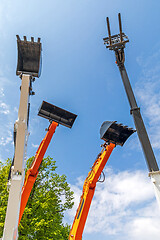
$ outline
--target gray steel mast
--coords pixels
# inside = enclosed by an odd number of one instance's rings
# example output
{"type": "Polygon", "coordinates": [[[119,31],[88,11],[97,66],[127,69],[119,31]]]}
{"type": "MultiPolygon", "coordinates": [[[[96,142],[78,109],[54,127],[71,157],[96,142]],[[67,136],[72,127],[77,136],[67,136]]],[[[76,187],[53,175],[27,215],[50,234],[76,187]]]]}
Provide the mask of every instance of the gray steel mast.
{"type": "Polygon", "coordinates": [[[111,50],[115,51],[116,62],[119,68],[119,69],[124,86],[128,99],[131,109],[130,108],[130,113],[132,114],[137,132],[140,141],[145,157],[149,171],[150,172],[155,171],[159,171],[158,165],[151,145],[145,126],[140,112],[140,108],[138,106],[131,86],[126,70],[124,63],[125,61],[125,57],[124,52],[125,44],[130,41],[129,40],[127,36],[122,32],[122,28],[121,17],[120,12],[118,15],[119,23],[119,27],[120,33],[116,35],[111,35],[109,19],[107,16],[107,23],[108,33],[109,37],[103,39],[107,49],[108,47],[110,51],[111,50]]]}
{"type": "Polygon", "coordinates": [[[18,119],[15,123],[14,127],[15,137],[14,135],[15,148],[15,152],[10,174],[10,187],[6,215],[3,234],[3,240],[16,240],[18,237],[18,224],[20,207],[21,199],[21,193],[24,180],[25,171],[26,153],[28,134],[29,110],[30,105],[29,100],[30,95],[34,95],[34,92],[32,90],[32,83],[34,82],[35,78],[40,76],[41,70],[41,48],[40,37],[36,43],[33,37],[31,37],[31,41],[27,41],[26,35],[22,41],[17,34],[18,59],[17,66],[16,75],[20,76],[21,80],[21,86],[20,88],[21,92],[20,97],[20,101],[18,115],[18,119]]]}

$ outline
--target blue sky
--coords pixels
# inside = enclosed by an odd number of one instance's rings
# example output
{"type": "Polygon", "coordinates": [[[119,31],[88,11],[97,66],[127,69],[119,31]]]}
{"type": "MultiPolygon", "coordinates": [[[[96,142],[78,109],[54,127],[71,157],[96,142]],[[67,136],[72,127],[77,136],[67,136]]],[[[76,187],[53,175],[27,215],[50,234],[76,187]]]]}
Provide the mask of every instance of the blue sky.
{"type": "MultiPolygon", "coordinates": [[[[16,33],[22,38],[25,34],[29,40],[30,36],[41,37],[42,47],[42,76],[34,82],[33,89],[37,94],[31,98],[30,124],[29,129],[30,133],[27,152],[28,157],[34,155],[40,142],[45,135],[45,129],[48,125],[48,121],[37,116],[38,109],[43,100],[47,101],[78,115],[73,128],[69,129],[62,126],[58,127],[46,154],[51,156],[57,161],[58,173],[67,175],[67,179],[75,193],[75,208],[66,214],[65,221],[72,223],[81,192],[84,180],[97,155],[101,150],[102,141],[100,140],[99,131],[101,124],[106,120],[114,120],[134,128],[133,120],[131,115],[128,102],[115,61],[114,53],[106,49],[103,43],[103,37],[107,36],[105,17],[110,16],[111,31],[115,35],[118,31],[118,13],[121,12],[124,32],[129,36],[130,41],[126,46],[125,52],[126,58],[126,67],[152,143],[159,164],[160,116],[160,99],[159,95],[160,85],[160,39],[159,12],[160,4],[158,0],[153,1],[137,0],[132,1],[120,0],[107,1],[85,0],[48,0],[44,1],[40,0],[7,1],[1,0],[0,5],[0,30],[1,34],[0,42],[0,161],[13,156],[13,140],[12,135],[14,122],[17,118],[20,94],[20,79],[15,75],[17,60],[17,52],[16,33]]],[[[84,239],[88,240],[123,239],[138,240],[159,239],[159,233],[160,215],[146,167],[145,161],[136,133],[121,147],[117,146],[109,160],[105,169],[106,179],[105,184],[98,184],[84,232],[84,239]]]]}

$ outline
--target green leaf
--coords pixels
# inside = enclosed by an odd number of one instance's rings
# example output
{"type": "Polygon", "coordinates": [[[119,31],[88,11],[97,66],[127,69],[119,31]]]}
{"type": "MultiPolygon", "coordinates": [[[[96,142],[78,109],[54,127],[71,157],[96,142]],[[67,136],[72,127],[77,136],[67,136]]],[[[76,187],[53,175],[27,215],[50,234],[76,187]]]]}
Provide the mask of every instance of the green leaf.
{"type": "MultiPolygon", "coordinates": [[[[66,180],[66,175],[59,176],[56,172],[56,162],[49,156],[43,159],[37,178],[32,190],[26,207],[18,229],[19,233],[19,240],[28,240],[32,239],[37,240],[52,240],[50,239],[59,240],[64,240],[68,239],[69,232],[70,230],[70,226],[66,224],[65,226],[63,223],[63,218],[65,210],[72,208],[73,204],[73,193],[70,188],[66,180]]],[[[8,198],[7,183],[8,174],[11,164],[11,160],[7,159],[4,163],[0,162],[0,236],[4,235],[3,234],[3,230],[7,205],[8,198]]],[[[26,166],[26,171],[30,167],[34,157],[28,159],[26,166]]]]}

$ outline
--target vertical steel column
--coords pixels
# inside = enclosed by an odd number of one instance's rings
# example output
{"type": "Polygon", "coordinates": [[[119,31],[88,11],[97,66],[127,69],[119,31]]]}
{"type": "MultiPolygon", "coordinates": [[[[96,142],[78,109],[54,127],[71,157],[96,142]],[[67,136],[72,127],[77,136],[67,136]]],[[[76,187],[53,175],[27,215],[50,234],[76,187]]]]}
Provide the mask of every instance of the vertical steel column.
{"type": "Polygon", "coordinates": [[[24,75],[23,73],[22,77],[21,92],[20,98],[20,102],[18,114],[18,119],[16,122],[17,133],[16,140],[16,147],[15,154],[14,167],[12,167],[11,180],[11,185],[9,193],[8,203],[5,222],[4,230],[3,235],[3,240],[13,240],[17,239],[18,235],[18,224],[20,207],[21,197],[21,192],[24,180],[25,161],[26,159],[26,150],[28,135],[27,123],[28,117],[28,104],[29,100],[30,86],[31,76],[29,75],[24,75]]]}
{"type": "Polygon", "coordinates": [[[35,94],[32,90],[32,82],[34,81],[34,77],[40,77],[41,69],[41,48],[40,37],[36,43],[33,37],[31,37],[31,41],[27,41],[27,37],[25,35],[23,40],[20,39],[19,35],[17,35],[17,39],[18,59],[17,64],[16,75],[20,76],[22,80],[21,88],[20,103],[18,115],[18,119],[16,122],[14,127],[16,132],[15,137],[16,135],[15,142],[15,150],[14,159],[11,170],[10,189],[7,209],[4,229],[3,236],[3,240],[13,240],[17,239],[18,235],[18,224],[20,207],[21,197],[21,192],[24,180],[24,175],[26,155],[26,151],[28,135],[29,106],[29,96],[35,94]]]}
{"type": "Polygon", "coordinates": [[[115,51],[116,62],[119,68],[119,69],[124,86],[128,99],[131,109],[130,111],[133,116],[134,121],[139,139],[144,153],[149,172],[155,171],[159,171],[159,170],[155,156],[148,136],[142,117],[140,112],[140,108],[137,105],[136,101],[130,82],[124,65],[125,59],[124,51],[125,45],[129,40],[128,38],[122,31],[121,15],[119,12],[118,16],[120,33],[116,35],[111,36],[110,26],[109,22],[109,18],[107,16],[107,23],[108,33],[109,37],[103,39],[107,49],[108,47],[110,51],[111,50],[115,51]]]}
{"type": "Polygon", "coordinates": [[[155,156],[149,139],[144,123],[140,112],[140,108],[138,108],[133,91],[125,68],[124,64],[120,65],[118,64],[119,69],[121,76],[125,89],[131,109],[131,113],[133,116],[134,121],[137,132],[145,157],[148,168],[150,172],[153,171],[157,171],[159,170],[155,156]]]}
{"type": "Polygon", "coordinates": [[[119,12],[118,16],[119,22],[119,27],[120,33],[116,35],[111,36],[110,31],[111,33],[110,29],[109,18],[107,18],[107,23],[108,33],[109,37],[103,39],[106,46],[109,50],[113,50],[115,52],[116,60],[117,65],[118,65],[121,76],[124,86],[128,99],[131,109],[131,111],[130,111],[133,116],[134,121],[139,139],[145,156],[146,161],[149,171],[149,175],[151,179],[154,186],[155,194],[159,205],[160,207],[160,173],[158,165],[151,145],[145,126],[140,112],[140,108],[138,108],[132,88],[129,79],[124,65],[125,59],[124,51],[125,45],[129,41],[128,36],[125,35],[122,31],[121,15],[119,12]]]}

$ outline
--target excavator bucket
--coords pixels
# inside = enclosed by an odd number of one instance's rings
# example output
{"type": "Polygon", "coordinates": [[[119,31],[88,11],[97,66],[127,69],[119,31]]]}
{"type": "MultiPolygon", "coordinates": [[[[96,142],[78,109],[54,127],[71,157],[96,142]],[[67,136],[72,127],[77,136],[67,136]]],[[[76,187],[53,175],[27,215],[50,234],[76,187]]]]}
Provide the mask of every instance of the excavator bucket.
{"type": "Polygon", "coordinates": [[[54,121],[58,123],[67,127],[71,128],[77,116],[77,115],[74,114],[58,107],[47,102],[43,101],[39,110],[38,115],[47,119],[50,121],[54,121]]]}
{"type": "Polygon", "coordinates": [[[26,35],[25,37],[24,35],[24,40],[21,40],[18,34],[17,36],[17,41],[18,55],[18,59],[17,66],[16,75],[25,74],[27,74],[35,77],[39,77],[41,73],[41,53],[42,48],[41,46],[40,39],[39,37],[37,42],[34,42],[34,38],[32,37],[31,36],[31,41],[27,41],[26,35]]]}
{"type": "Polygon", "coordinates": [[[131,128],[126,127],[128,126],[124,126],[121,124],[117,124],[116,121],[106,121],[101,125],[100,132],[100,138],[107,142],[111,142],[117,145],[119,145],[123,146],[123,145],[128,138],[135,132],[135,130],[131,128]]]}

